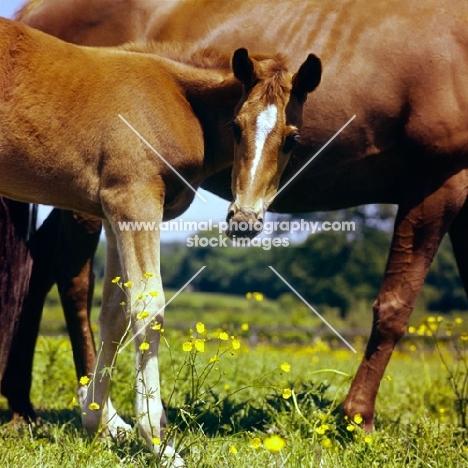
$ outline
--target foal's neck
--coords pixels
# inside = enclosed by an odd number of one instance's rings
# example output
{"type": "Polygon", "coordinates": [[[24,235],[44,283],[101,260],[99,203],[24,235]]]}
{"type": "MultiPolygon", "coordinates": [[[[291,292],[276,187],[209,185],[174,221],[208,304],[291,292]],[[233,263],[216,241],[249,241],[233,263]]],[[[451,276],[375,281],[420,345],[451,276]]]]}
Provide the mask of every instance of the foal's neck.
{"type": "Polygon", "coordinates": [[[243,91],[240,81],[235,78],[230,68],[222,69],[204,69],[162,58],[166,69],[175,81],[191,106],[203,128],[205,141],[204,156],[204,176],[207,177],[231,165],[233,161],[233,149],[234,143],[229,125],[234,117],[234,110],[241,99],[243,91]]]}
{"type": "Polygon", "coordinates": [[[233,143],[229,125],[234,116],[234,109],[241,99],[243,92],[241,83],[235,78],[231,69],[231,56],[220,52],[214,48],[208,48],[194,53],[186,44],[149,42],[150,43],[129,43],[119,47],[122,50],[152,55],[159,69],[167,72],[190,104],[194,112],[202,125],[205,139],[204,157],[204,175],[208,176],[232,164],[233,156],[233,143]]]}
{"type": "Polygon", "coordinates": [[[166,70],[175,80],[191,104],[201,104],[215,108],[234,106],[239,102],[242,94],[242,86],[234,76],[231,69],[231,56],[211,47],[195,52],[186,44],[182,44],[175,42],[152,42],[140,43],[126,43],[118,49],[152,55],[160,62],[160,66],[166,70]]]}

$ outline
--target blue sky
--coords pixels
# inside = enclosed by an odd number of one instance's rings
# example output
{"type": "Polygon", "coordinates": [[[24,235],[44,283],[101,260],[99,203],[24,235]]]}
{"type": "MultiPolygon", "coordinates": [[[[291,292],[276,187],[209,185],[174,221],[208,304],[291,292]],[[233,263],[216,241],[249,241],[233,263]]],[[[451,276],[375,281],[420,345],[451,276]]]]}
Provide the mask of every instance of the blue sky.
{"type": "Polygon", "coordinates": [[[8,18],[12,18],[15,12],[24,4],[26,0],[1,0],[0,5],[0,16],[6,17],[8,18]]]}

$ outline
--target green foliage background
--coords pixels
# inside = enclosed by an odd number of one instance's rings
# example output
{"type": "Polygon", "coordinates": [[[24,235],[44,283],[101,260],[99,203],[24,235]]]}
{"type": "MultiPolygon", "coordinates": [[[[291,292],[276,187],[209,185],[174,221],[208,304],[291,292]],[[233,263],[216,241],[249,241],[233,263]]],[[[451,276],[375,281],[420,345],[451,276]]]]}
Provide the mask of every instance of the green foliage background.
{"type": "MultiPolygon", "coordinates": [[[[168,288],[179,289],[203,264],[208,267],[192,284],[197,291],[244,295],[250,291],[259,291],[269,298],[275,299],[291,290],[267,267],[272,264],[311,304],[336,308],[341,318],[345,318],[356,305],[365,302],[369,305],[376,299],[384,270],[390,245],[393,222],[393,210],[389,207],[370,206],[329,213],[309,214],[295,217],[318,221],[353,220],[356,224],[356,231],[351,233],[330,231],[314,233],[300,243],[293,243],[288,247],[279,247],[266,250],[260,247],[238,247],[218,248],[208,247],[188,248],[184,243],[162,244],[162,268],[163,284],[168,288]]],[[[458,273],[449,240],[445,238],[442,243],[426,281],[422,296],[425,308],[433,312],[445,314],[451,311],[467,309],[468,304],[458,273]]],[[[201,232],[199,236],[218,237],[216,232],[201,232]]]]}

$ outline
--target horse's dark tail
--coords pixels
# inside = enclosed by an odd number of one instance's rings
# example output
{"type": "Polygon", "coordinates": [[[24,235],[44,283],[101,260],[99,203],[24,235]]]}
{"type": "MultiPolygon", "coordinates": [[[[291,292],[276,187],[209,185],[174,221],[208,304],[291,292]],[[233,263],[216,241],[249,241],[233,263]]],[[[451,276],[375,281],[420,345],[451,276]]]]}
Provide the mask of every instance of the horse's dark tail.
{"type": "Polygon", "coordinates": [[[4,372],[11,344],[11,340],[21,312],[24,299],[27,294],[32,265],[32,261],[29,255],[26,242],[31,224],[29,205],[5,199],[0,197],[0,380],[4,372]]]}

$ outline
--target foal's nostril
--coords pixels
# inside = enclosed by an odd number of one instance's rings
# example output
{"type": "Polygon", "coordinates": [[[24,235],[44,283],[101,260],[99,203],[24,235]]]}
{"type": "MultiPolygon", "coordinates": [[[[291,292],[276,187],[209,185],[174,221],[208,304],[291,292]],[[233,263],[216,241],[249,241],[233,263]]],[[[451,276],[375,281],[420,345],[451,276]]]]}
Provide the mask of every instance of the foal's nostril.
{"type": "Polygon", "coordinates": [[[229,211],[227,215],[226,220],[228,222],[234,217],[235,213],[233,209],[232,209],[230,210],[229,211]]]}

